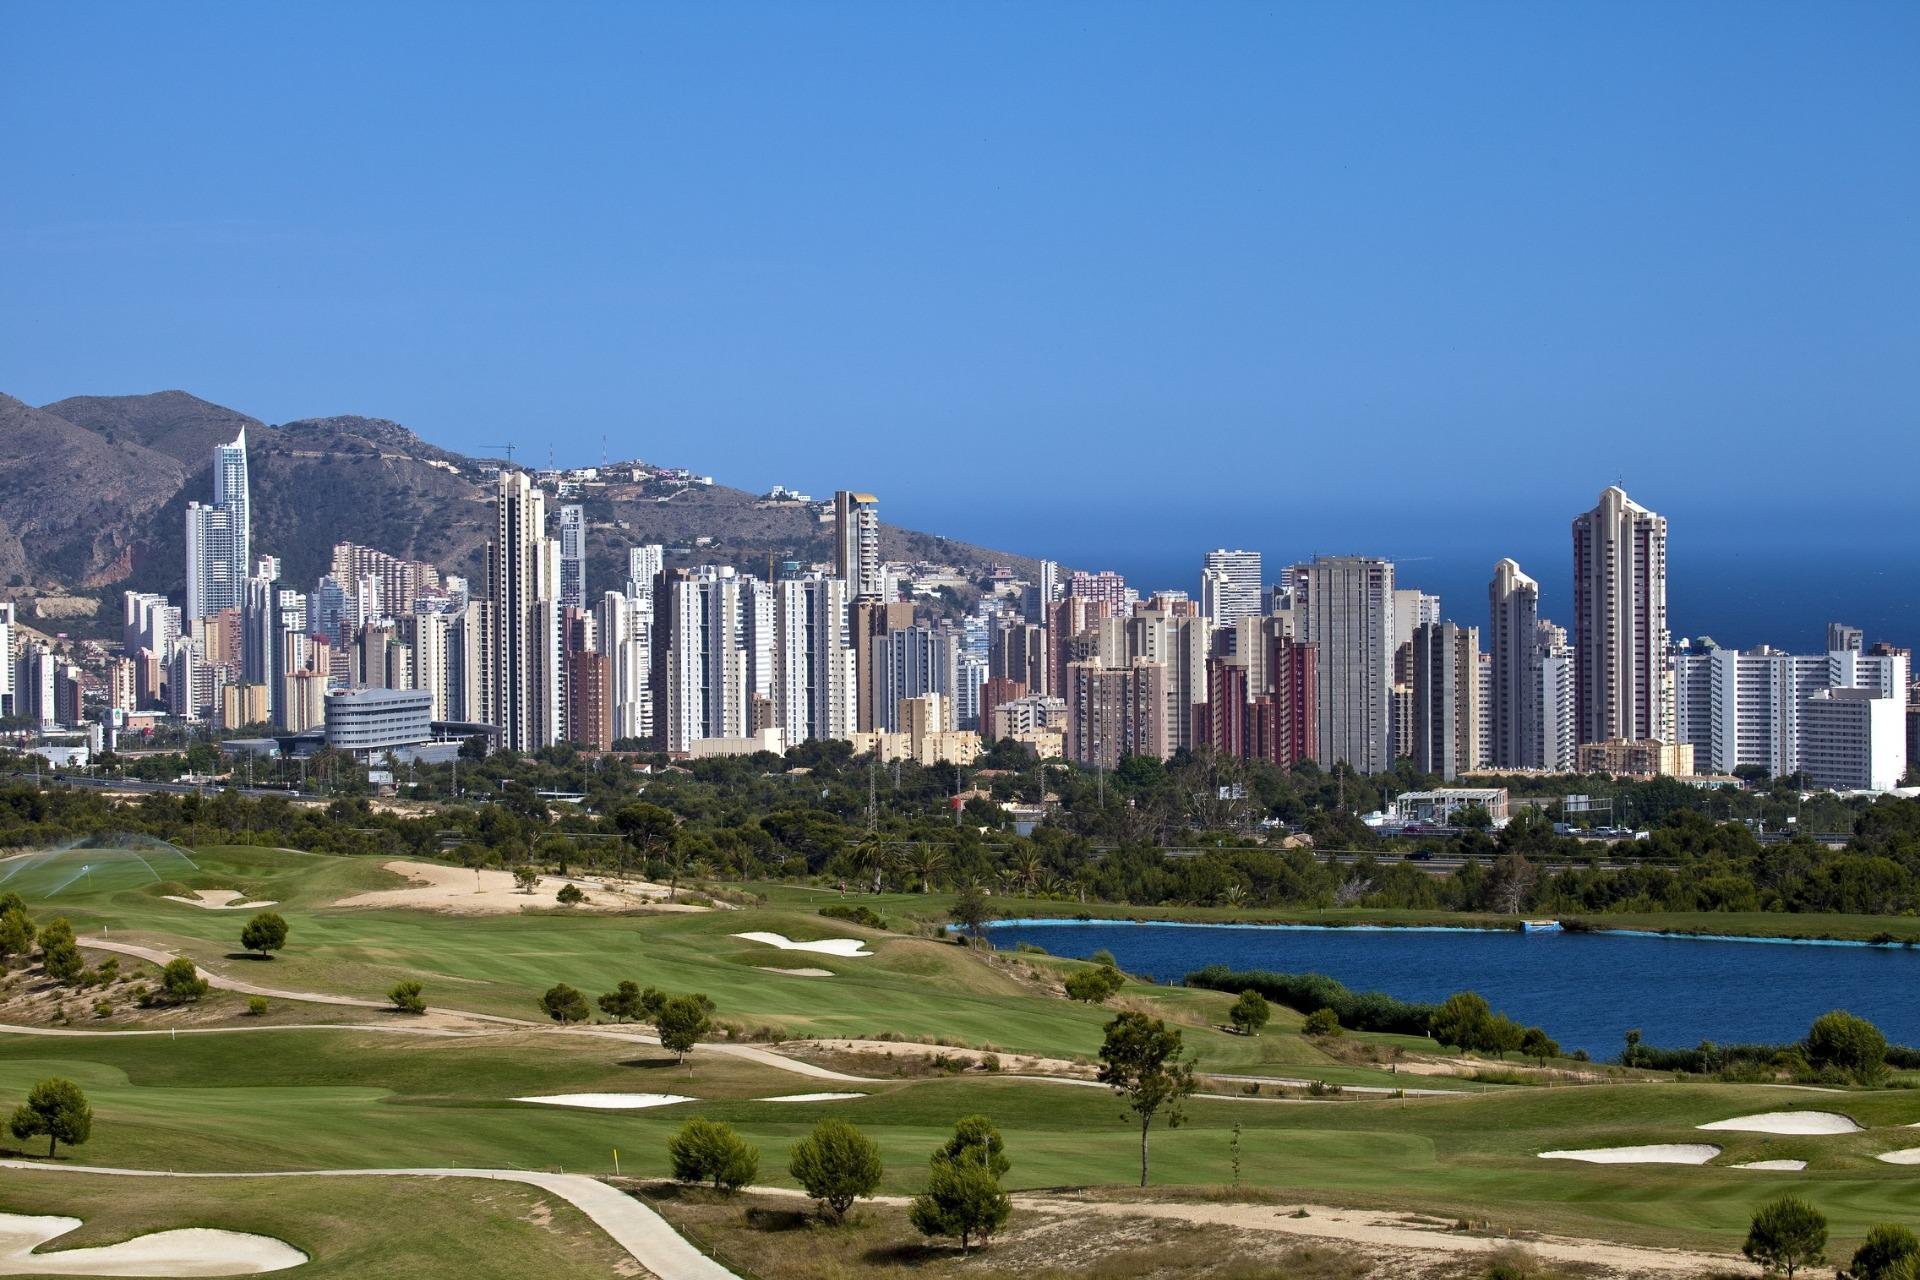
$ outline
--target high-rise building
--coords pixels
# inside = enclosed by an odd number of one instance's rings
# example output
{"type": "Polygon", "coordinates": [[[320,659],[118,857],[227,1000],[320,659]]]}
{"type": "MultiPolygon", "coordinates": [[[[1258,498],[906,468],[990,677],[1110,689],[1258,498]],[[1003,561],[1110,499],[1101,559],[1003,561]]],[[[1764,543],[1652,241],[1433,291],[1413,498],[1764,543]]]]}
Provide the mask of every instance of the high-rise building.
{"type": "Polygon", "coordinates": [[[921,625],[893,629],[884,637],[875,706],[876,728],[886,732],[903,732],[898,720],[898,705],[903,701],[934,692],[951,698],[957,679],[957,663],[960,639],[952,630],[921,625]]]}
{"type": "MultiPolygon", "coordinates": [[[[344,589],[350,584],[358,591],[365,591],[365,600],[358,602],[359,617],[355,621],[356,626],[375,615],[398,618],[414,612],[419,597],[439,592],[443,581],[436,565],[424,561],[408,560],[352,542],[340,542],[332,548],[328,578],[344,589]]],[[[346,608],[343,589],[342,610],[346,608]]]]}
{"type": "Polygon", "coordinates": [[[1243,618],[1260,616],[1261,610],[1262,568],[1261,552],[1255,551],[1217,549],[1206,554],[1202,572],[1199,612],[1210,619],[1215,628],[1231,628],[1243,618]]]}
{"type": "Polygon", "coordinates": [[[1068,664],[1068,756],[1077,764],[1112,769],[1127,755],[1164,759],[1168,754],[1165,714],[1164,668],[1156,663],[1137,661],[1125,667],[1109,667],[1087,661],[1068,664]]]}
{"type": "Polygon", "coordinates": [[[1827,652],[1858,651],[1864,647],[1864,633],[1860,628],[1838,622],[1829,622],[1827,630],[1827,652]]]}
{"type": "Polygon", "coordinates": [[[649,681],[651,665],[652,581],[649,577],[645,599],[617,592],[603,593],[598,614],[598,629],[601,648],[608,658],[611,732],[614,741],[651,738],[654,731],[649,681]]]}
{"type": "Polygon", "coordinates": [[[878,500],[874,495],[842,490],[835,494],[835,575],[846,582],[853,596],[860,599],[880,599],[886,596],[884,572],[881,557],[878,500]]]}
{"type": "Polygon", "coordinates": [[[1343,761],[1360,772],[1380,772],[1392,767],[1391,708],[1394,619],[1394,565],[1388,561],[1370,557],[1322,556],[1289,571],[1298,637],[1316,648],[1316,758],[1324,767],[1343,761]]]}
{"type": "Polygon", "coordinates": [[[1134,596],[1121,575],[1111,570],[1102,570],[1098,574],[1076,569],[1068,578],[1065,588],[1065,598],[1099,602],[1105,605],[1107,616],[1120,616],[1130,611],[1134,596]]]}
{"type": "Polygon", "coordinates": [[[560,603],[565,608],[586,609],[586,525],[583,505],[567,504],[560,507],[559,518],[560,568],[560,603]]]}
{"type": "Polygon", "coordinates": [[[1667,655],[1669,640],[1667,608],[1667,523],[1665,518],[1631,501],[1620,487],[1607,488],[1595,508],[1573,520],[1574,634],[1577,730],[1582,743],[1616,740],[1672,740],[1673,694],[1667,655]]]}
{"type": "Polygon", "coordinates": [[[1413,763],[1416,769],[1451,781],[1477,767],[1480,742],[1479,701],[1480,668],[1477,630],[1442,622],[1424,623],[1415,628],[1412,640],[1413,763]]]}
{"type": "Polygon", "coordinates": [[[529,752],[558,742],[562,728],[561,662],[558,605],[558,545],[546,535],[544,493],[522,472],[503,470],[498,476],[495,497],[496,531],[488,550],[489,597],[494,631],[491,702],[494,721],[501,729],[501,746],[510,751],[529,752]]]}
{"type": "Polygon", "coordinates": [[[1492,746],[1491,765],[1507,769],[1542,767],[1541,684],[1539,665],[1542,656],[1538,645],[1539,585],[1513,559],[1502,559],[1495,567],[1490,586],[1491,699],[1488,714],[1492,746]]]}
{"type": "Polygon", "coordinates": [[[814,574],[780,581],[773,586],[776,650],[772,695],[773,714],[786,748],[813,739],[850,739],[856,728],[857,709],[855,652],[851,642],[852,615],[847,583],[842,578],[814,574]]]}
{"type": "Polygon", "coordinates": [[[629,597],[650,601],[654,583],[664,568],[664,547],[660,544],[645,544],[629,548],[626,593],[629,597]]]}
{"type": "MultiPolygon", "coordinates": [[[[697,739],[749,737],[753,730],[753,702],[760,689],[756,665],[762,652],[772,655],[771,600],[764,584],[729,567],[704,566],[666,571],[655,588],[650,682],[654,700],[654,736],[659,750],[686,753],[697,739]]],[[[766,672],[766,689],[771,691],[771,670],[766,672]]]]}
{"type": "Polygon", "coordinates": [[[244,427],[232,443],[215,446],[213,470],[214,489],[212,505],[189,502],[186,513],[187,603],[185,617],[192,621],[222,609],[239,607],[243,583],[250,571],[250,503],[244,427]]]}

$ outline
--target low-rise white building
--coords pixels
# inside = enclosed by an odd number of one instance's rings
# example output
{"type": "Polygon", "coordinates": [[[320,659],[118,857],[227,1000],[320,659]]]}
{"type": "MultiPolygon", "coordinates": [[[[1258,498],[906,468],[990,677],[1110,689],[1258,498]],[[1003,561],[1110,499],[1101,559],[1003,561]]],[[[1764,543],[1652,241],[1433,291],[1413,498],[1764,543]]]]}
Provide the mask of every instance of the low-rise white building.
{"type": "Polygon", "coordinates": [[[1816,785],[1837,790],[1891,791],[1899,786],[1907,770],[1906,709],[1903,699],[1879,696],[1873,688],[1836,688],[1817,691],[1802,704],[1800,730],[1801,766],[1816,785]]]}

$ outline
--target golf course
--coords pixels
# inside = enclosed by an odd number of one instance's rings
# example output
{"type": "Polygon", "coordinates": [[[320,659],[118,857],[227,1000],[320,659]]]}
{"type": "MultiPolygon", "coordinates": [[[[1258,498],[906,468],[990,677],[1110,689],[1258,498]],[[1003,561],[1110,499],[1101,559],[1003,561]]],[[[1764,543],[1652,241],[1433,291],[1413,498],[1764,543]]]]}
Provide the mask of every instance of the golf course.
{"type": "Polygon", "coordinates": [[[1548,1274],[1759,1274],[1738,1252],[1756,1204],[1789,1190],[1825,1213],[1840,1257],[1875,1224],[1910,1218],[1920,1168],[1878,1158],[1919,1146],[1920,1096],[1900,1074],[1875,1089],[1713,1082],[1580,1062],[1470,1059],[1414,1035],[1303,1035],[1301,1015],[1278,1005],[1257,1035],[1231,1029],[1232,994],[1128,980],[1104,1005],[1066,999],[1060,984],[1086,963],[963,945],[944,935],[939,895],[850,895],[805,884],[702,885],[670,904],[645,885],[584,881],[604,905],[564,908],[545,881],[516,896],[469,869],[241,846],[183,848],[158,843],[29,851],[0,861],[0,892],[18,893],[38,925],[64,917],[89,965],[119,965],[117,982],[64,995],[16,956],[0,1015],[0,1097],[10,1109],[51,1076],[75,1082],[93,1107],[92,1133],[81,1148],[24,1141],[8,1150],[0,1213],[81,1219],[50,1251],[193,1227],[268,1237],[304,1254],[295,1276],[636,1275],[645,1265],[565,1195],[532,1183],[457,1177],[463,1169],[602,1179],[657,1211],[734,1275],[962,1273],[1222,1275],[1233,1260],[1264,1259],[1270,1274],[1361,1276],[1389,1257],[1403,1274],[1476,1275],[1514,1241],[1548,1274]],[[907,1249],[898,1200],[926,1187],[929,1154],[972,1114],[986,1115],[1004,1136],[1014,1213],[1001,1240],[975,1255],[907,1249]],[[1152,1124],[1150,1186],[1140,1188],[1141,1129],[1093,1077],[1106,1023],[1133,1010],[1177,1028],[1199,1076],[1180,1125],[1152,1124]],[[884,1158],[877,1197],[842,1228],[803,1225],[786,1152],[829,1116],[858,1126],[884,1158]],[[625,981],[711,1000],[714,1027],[683,1061],[639,1022],[553,1022],[541,996],[560,983],[593,998],[625,981]],[[725,1123],[761,1153],[754,1188],[738,1199],[669,1188],[668,1138],[695,1116],[725,1123]],[[171,956],[190,959],[211,988],[194,1001],[148,1008],[124,994],[171,956]],[[260,903],[285,919],[288,937],[270,956],[241,948],[241,927],[260,903]],[[1614,1163],[1579,1152],[1686,1147],[1700,1163],[1614,1163]],[[1845,1117],[1840,1121],[1700,1128],[1780,1112],[1845,1117]],[[425,1013],[399,1012],[387,993],[417,981],[425,1013]],[[869,908],[886,929],[819,914],[848,904],[869,908]],[[75,1169],[288,1177],[147,1178],[75,1169]],[[1052,1231],[1088,1235],[1068,1251],[1045,1244],[1052,1231]],[[456,909],[463,876],[486,906],[456,909]],[[1208,1250],[1174,1247],[1204,1226],[1208,1250]],[[780,1234],[800,1230],[812,1245],[781,1248],[780,1234]],[[1169,1204],[1195,1207],[1169,1226],[1169,1204]],[[1804,1161],[1804,1169],[1738,1167],[1804,1161]]]}

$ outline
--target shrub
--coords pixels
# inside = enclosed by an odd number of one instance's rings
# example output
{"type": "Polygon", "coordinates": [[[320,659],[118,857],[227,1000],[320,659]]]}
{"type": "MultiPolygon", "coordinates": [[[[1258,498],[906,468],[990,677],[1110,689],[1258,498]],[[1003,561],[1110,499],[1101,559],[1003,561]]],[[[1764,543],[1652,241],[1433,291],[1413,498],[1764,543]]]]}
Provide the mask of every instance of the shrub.
{"type": "Polygon", "coordinates": [[[1747,1258],[1768,1270],[1783,1270],[1789,1278],[1802,1268],[1824,1261],[1828,1230],[1825,1218],[1804,1200],[1784,1194],[1761,1207],[1753,1216],[1742,1252],[1747,1258]]]}
{"type": "Polygon", "coordinates": [[[179,1004],[195,1002],[206,995],[209,989],[208,981],[199,977],[193,962],[183,956],[171,961],[163,968],[161,978],[163,996],[168,1003],[179,1004]]]}
{"type": "Polygon", "coordinates": [[[1256,991],[1249,989],[1242,992],[1230,1010],[1229,1019],[1237,1031],[1244,1035],[1257,1035],[1271,1017],[1270,1004],[1256,991]]]}
{"type": "Polygon", "coordinates": [[[558,901],[561,905],[570,906],[578,905],[586,900],[586,894],[575,884],[569,882],[562,885],[556,896],[558,901]]]}
{"type": "Polygon", "coordinates": [[[1109,965],[1102,964],[1093,967],[1079,969],[1065,979],[1064,985],[1067,996],[1074,1000],[1092,1004],[1102,1004],[1121,989],[1125,980],[1118,970],[1109,965]]]}
{"type": "Polygon", "coordinates": [[[845,1120],[825,1119],[791,1151],[789,1172],[834,1222],[842,1221],[856,1199],[872,1195],[881,1181],[883,1166],[879,1147],[845,1120]]]}
{"type": "Polygon", "coordinates": [[[667,1143],[674,1179],[688,1183],[711,1183],[715,1191],[731,1194],[754,1179],[758,1170],[759,1151],[737,1135],[730,1125],[703,1118],[695,1118],[688,1121],[667,1143]]]}
{"type": "Polygon", "coordinates": [[[1812,1024],[1805,1042],[1805,1051],[1808,1062],[1817,1070],[1835,1069],[1864,1084],[1876,1082],[1886,1071],[1887,1043],[1883,1034],[1870,1022],[1846,1012],[1836,1010],[1822,1015],[1812,1024]]]}
{"type": "Polygon", "coordinates": [[[417,980],[404,980],[396,984],[388,993],[388,997],[398,1011],[415,1014],[423,1014],[427,1011],[423,998],[423,985],[417,980]]]}
{"type": "Polygon", "coordinates": [[[550,988],[541,997],[540,1006],[550,1019],[563,1025],[586,1021],[591,1015],[585,996],[576,989],[562,982],[550,988]]]}
{"type": "Polygon", "coordinates": [[[23,906],[8,905],[0,913],[0,966],[15,957],[26,955],[33,944],[36,932],[31,920],[23,906]]]}
{"type": "Polygon", "coordinates": [[[1342,1030],[1337,1016],[1331,1008],[1321,1008],[1308,1015],[1302,1026],[1302,1034],[1310,1036],[1336,1036],[1341,1034],[1342,1030]]]}
{"type": "Polygon", "coordinates": [[[258,1017],[264,1016],[268,1011],[268,1002],[266,998],[258,995],[249,998],[247,1005],[247,1016],[258,1017]]]}
{"type": "Polygon", "coordinates": [[[39,940],[43,967],[48,978],[63,984],[70,984],[78,979],[85,967],[70,923],[64,918],[57,918],[39,930],[39,940]]]}
{"type": "Polygon", "coordinates": [[[865,905],[853,904],[835,904],[819,908],[819,915],[856,924],[876,930],[884,930],[888,927],[884,918],[865,905]]]}
{"type": "Polygon", "coordinates": [[[1920,1260],[1920,1241],[1906,1226],[1883,1224],[1872,1227],[1864,1242],[1853,1254],[1846,1273],[1851,1280],[1905,1280],[1914,1275],[1914,1263],[1920,1260]]]}
{"type": "Polygon", "coordinates": [[[1234,971],[1220,964],[1189,973],[1184,980],[1186,986],[1237,993],[1251,988],[1271,1002],[1308,1015],[1321,1008],[1332,1008],[1342,1026],[1356,1030],[1425,1035],[1436,1005],[1410,1003],[1380,992],[1356,993],[1330,977],[1318,974],[1289,974],[1266,971],[1234,971]]]}

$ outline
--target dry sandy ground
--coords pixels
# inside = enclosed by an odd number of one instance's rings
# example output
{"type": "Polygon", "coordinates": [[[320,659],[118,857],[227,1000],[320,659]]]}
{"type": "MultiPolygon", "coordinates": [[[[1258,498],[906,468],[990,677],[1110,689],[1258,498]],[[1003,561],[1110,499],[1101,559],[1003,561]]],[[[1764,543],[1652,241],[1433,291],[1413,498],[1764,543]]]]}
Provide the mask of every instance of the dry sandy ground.
{"type": "Polygon", "coordinates": [[[573,883],[588,896],[572,910],[612,912],[645,908],[657,911],[701,912],[710,908],[667,902],[668,886],[641,881],[612,881],[541,876],[532,893],[521,892],[510,872],[496,869],[469,869],[440,864],[400,860],[385,863],[385,869],[408,878],[412,883],[403,888],[363,892],[337,901],[334,906],[415,909],[462,915],[515,914],[532,907],[556,907],[556,895],[564,884],[573,883]]]}
{"type": "Polygon", "coordinates": [[[243,1275],[285,1270],[308,1262],[307,1254],[273,1237],[206,1228],[190,1228],[151,1233],[106,1246],[33,1251],[81,1227],[81,1220],[67,1217],[0,1214],[0,1275],[64,1275],[110,1277],[192,1277],[243,1275]]]}
{"type": "Polygon", "coordinates": [[[252,901],[243,901],[243,894],[236,890],[195,890],[192,896],[176,895],[165,895],[165,900],[212,910],[240,910],[266,907],[275,905],[274,900],[252,901]]]}
{"type": "Polygon", "coordinates": [[[819,1039],[791,1042],[780,1047],[804,1054],[809,1050],[833,1054],[871,1055],[876,1058],[925,1059],[941,1056],[974,1064],[989,1056],[998,1057],[1001,1071],[1010,1073],[1056,1075],[1091,1078],[1094,1068],[1064,1059],[953,1047],[918,1042],[850,1039],[819,1039]]]}

